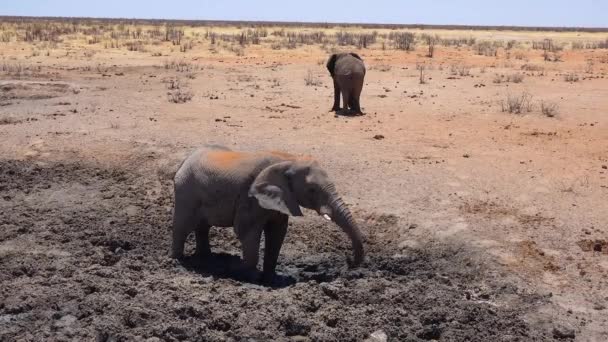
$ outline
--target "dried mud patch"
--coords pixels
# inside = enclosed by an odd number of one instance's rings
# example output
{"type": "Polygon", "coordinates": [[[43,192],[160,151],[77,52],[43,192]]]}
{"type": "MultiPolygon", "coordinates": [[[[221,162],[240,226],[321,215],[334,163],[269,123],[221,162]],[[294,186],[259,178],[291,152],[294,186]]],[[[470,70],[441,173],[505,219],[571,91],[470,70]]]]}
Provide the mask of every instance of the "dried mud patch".
{"type": "MultiPolygon", "coordinates": [[[[368,258],[362,268],[347,269],[344,254],[349,254],[349,245],[342,233],[315,216],[293,220],[279,262],[278,272],[294,281],[274,289],[235,280],[232,275],[192,268],[168,259],[172,199],[170,191],[152,174],[143,175],[79,164],[40,165],[17,161],[0,161],[0,341],[76,340],[117,341],[157,340],[168,341],[282,340],[317,341],[361,341],[377,330],[385,331],[390,340],[407,341],[442,340],[499,341],[528,341],[551,340],[553,336],[526,320],[546,299],[517,286],[489,260],[483,258],[464,244],[430,242],[419,248],[399,249],[390,237],[398,231],[399,219],[390,216],[370,215],[365,219],[377,223],[366,229],[368,258]]],[[[237,260],[238,246],[230,229],[214,229],[211,239],[217,261],[237,260]]]]}

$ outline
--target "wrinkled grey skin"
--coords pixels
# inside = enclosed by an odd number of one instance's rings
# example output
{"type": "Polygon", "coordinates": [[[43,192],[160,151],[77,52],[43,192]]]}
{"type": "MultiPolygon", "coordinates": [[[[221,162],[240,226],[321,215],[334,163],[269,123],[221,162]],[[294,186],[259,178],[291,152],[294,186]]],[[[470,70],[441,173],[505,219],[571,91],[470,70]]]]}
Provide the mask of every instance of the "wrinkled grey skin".
{"type": "Polygon", "coordinates": [[[362,262],[364,255],[362,237],[356,223],[325,172],[316,161],[306,158],[300,158],[281,152],[263,152],[251,153],[231,151],[227,148],[216,146],[205,146],[187,157],[175,175],[175,206],[174,211],[172,257],[177,258],[183,257],[184,244],[189,233],[195,231],[197,255],[203,257],[210,254],[209,233],[210,226],[223,227],[233,226],[236,234],[241,243],[244,272],[252,275],[256,274],[261,234],[265,233],[265,251],[262,277],[265,283],[272,282],[278,257],[287,229],[289,216],[302,216],[300,206],[314,210],[321,215],[328,215],[351,239],[355,258],[349,262],[354,267],[362,262]]]}
{"type": "Polygon", "coordinates": [[[333,54],[329,59],[327,63],[327,67],[333,79],[334,87],[334,103],[331,111],[340,111],[340,94],[342,94],[344,108],[348,114],[362,114],[360,104],[360,97],[364,81],[366,71],[364,63],[360,56],[354,53],[342,53],[338,54],[333,54]]]}

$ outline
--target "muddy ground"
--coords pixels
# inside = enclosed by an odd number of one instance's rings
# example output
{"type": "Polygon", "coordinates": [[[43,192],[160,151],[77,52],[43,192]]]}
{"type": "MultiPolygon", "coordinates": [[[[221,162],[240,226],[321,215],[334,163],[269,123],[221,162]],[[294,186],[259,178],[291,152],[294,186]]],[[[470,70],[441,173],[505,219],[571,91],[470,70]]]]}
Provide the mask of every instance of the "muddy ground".
{"type": "Polygon", "coordinates": [[[528,315],[547,303],[549,294],[534,293],[520,286],[496,264],[455,240],[450,243],[431,241],[417,248],[399,248],[391,237],[401,228],[398,217],[358,212],[366,229],[368,258],[360,269],[347,269],[344,256],[349,253],[348,241],[336,228],[312,216],[292,221],[278,270],[284,279],[282,286],[270,288],[237,280],[229,270],[232,263],[238,262],[238,245],[230,229],[212,230],[213,267],[206,267],[196,260],[186,260],[181,264],[167,257],[172,204],[171,187],[154,177],[77,163],[50,164],[3,160],[0,165],[0,222],[2,226],[0,241],[11,241],[0,246],[0,296],[0,341],[213,341],[234,340],[361,341],[380,329],[393,341],[457,340],[462,341],[544,341],[560,334],[566,339],[574,332],[558,325],[543,325],[528,315]]]}

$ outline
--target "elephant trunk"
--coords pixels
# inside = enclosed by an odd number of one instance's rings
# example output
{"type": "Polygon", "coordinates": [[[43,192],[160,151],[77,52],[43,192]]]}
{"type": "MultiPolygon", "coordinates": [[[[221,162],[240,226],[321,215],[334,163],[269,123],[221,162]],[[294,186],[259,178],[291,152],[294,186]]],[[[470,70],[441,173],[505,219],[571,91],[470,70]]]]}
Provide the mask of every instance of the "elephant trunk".
{"type": "Polygon", "coordinates": [[[350,265],[355,267],[360,265],[364,258],[364,254],[362,236],[357,224],[352,216],[350,211],[340,197],[334,191],[330,191],[331,195],[330,196],[329,206],[331,209],[331,219],[347,234],[351,241],[354,255],[354,259],[350,265]]]}

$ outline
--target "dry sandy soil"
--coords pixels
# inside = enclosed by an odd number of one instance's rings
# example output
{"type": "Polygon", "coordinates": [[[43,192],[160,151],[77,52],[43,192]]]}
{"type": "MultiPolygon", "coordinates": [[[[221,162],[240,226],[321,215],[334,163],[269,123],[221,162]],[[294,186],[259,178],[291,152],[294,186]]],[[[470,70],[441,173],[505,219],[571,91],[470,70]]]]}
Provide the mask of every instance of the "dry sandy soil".
{"type": "MultiPolygon", "coordinates": [[[[411,52],[342,46],[333,49],[358,51],[369,69],[361,101],[365,116],[345,117],[328,112],[333,97],[330,77],[323,66],[328,52],[315,45],[276,50],[264,44],[247,46],[241,51],[211,48],[205,39],[183,54],[169,43],[151,46],[155,53],[104,48],[102,44],[87,44],[65,37],[63,42],[50,48],[25,42],[0,42],[0,233],[0,341],[217,341],[230,340],[341,341],[382,340],[385,333],[390,341],[546,341],[555,340],[608,341],[608,117],[608,50],[563,50],[559,62],[544,62],[542,52],[523,45],[509,54],[500,48],[497,57],[476,55],[473,47],[437,47],[434,58],[427,58],[425,45],[411,52]],[[348,242],[339,230],[307,211],[305,218],[293,219],[277,268],[284,281],[273,289],[240,281],[228,266],[239,261],[239,246],[230,229],[212,230],[213,262],[204,265],[190,258],[180,263],[168,258],[172,205],[172,175],[185,153],[208,142],[240,150],[276,149],[315,156],[329,172],[366,234],[367,260],[359,270],[345,267],[348,242]],[[508,99],[525,93],[531,95],[530,108],[519,114],[503,111],[508,99]],[[555,117],[543,115],[540,103],[556,104],[555,117]],[[506,82],[507,76],[523,74],[523,82],[506,82]],[[421,84],[419,66],[423,64],[426,83],[421,84]],[[184,104],[169,100],[187,94],[184,104]],[[577,75],[577,82],[566,82],[567,75],[577,75]]],[[[488,39],[514,39],[520,42],[551,37],[558,41],[596,39],[591,33],[471,32],[488,39]]]]}

